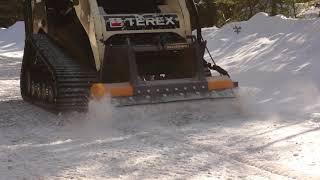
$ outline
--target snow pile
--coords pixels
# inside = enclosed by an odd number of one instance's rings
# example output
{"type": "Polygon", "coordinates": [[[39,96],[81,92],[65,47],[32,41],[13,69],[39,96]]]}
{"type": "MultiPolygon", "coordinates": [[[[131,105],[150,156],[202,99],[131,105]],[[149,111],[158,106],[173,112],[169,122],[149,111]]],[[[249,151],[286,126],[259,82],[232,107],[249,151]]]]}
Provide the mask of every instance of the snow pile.
{"type": "Polygon", "coordinates": [[[320,85],[319,74],[320,63],[319,59],[320,55],[320,19],[305,19],[301,20],[287,18],[283,16],[270,17],[264,13],[259,13],[248,21],[228,24],[220,29],[214,28],[204,29],[204,38],[208,40],[208,46],[218,64],[229,70],[233,78],[239,81],[243,91],[255,93],[247,96],[255,96],[257,103],[263,105],[263,109],[268,109],[271,111],[275,111],[291,113],[312,113],[320,109],[319,89],[320,85]],[[235,26],[241,27],[241,32],[238,34],[234,31],[235,26]]]}
{"type": "Polygon", "coordinates": [[[0,31],[0,88],[0,102],[3,101],[21,99],[20,94],[19,81],[20,77],[19,76],[21,61],[23,55],[24,43],[24,22],[18,22],[11,27],[7,29],[1,28],[0,31]]]}
{"type": "Polygon", "coordinates": [[[22,57],[23,53],[24,43],[24,23],[22,22],[18,22],[15,24],[7,29],[2,28],[1,30],[0,28],[0,56],[5,57],[22,57]]]}

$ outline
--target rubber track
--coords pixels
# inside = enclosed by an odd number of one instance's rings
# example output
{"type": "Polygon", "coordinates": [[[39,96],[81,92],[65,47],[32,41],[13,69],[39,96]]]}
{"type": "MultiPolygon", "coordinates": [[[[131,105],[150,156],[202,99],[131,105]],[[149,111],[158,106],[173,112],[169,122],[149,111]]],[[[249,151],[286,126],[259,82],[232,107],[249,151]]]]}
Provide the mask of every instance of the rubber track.
{"type": "Polygon", "coordinates": [[[36,104],[41,106],[44,108],[48,108],[51,110],[60,112],[63,111],[83,111],[87,109],[89,93],[89,89],[92,82],[96,81],[96,71],[82,65],[75,60],[68,56],[45,35],[41,34],[37,34],[32,36],[32,41],[33,47],[37,52],[40,56],[44,64],[47,65],[48,69],[54,77],[53,78],[55,81],[55,88],[57,92],[56,100],[56,104],[52,106],[48,106],[45,102],[41,102],[37,101],[36,104]]]}

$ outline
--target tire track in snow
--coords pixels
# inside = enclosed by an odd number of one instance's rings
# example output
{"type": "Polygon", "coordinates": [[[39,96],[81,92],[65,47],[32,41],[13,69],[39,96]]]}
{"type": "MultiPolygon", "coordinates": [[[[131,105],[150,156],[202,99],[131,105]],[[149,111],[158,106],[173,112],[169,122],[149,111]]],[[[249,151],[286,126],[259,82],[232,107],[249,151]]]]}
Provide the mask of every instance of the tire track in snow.
{"type": "Polygon", "coordinates": [[[306,180],[307,179],[314,180],[318,179],[318,178],[306,175],[302,175],[301,172],[298,172],[290,169],[281,165],[276,166],[262,161],[252,160],[251,161],[252,157],[249,156],[244,154],[245,152],[242,153],[231,149],[225,146],[221,148],[215,148],[207,146],[203,144],[198,144],[198,149],[199,147],[207,152],[211,152],[211,153],[219,155],[223,157],[227,157],[227,158],[246,165],[262,170],[269,173],[281,176],[286,178],[293,179],[302,179],[306,180]]]}

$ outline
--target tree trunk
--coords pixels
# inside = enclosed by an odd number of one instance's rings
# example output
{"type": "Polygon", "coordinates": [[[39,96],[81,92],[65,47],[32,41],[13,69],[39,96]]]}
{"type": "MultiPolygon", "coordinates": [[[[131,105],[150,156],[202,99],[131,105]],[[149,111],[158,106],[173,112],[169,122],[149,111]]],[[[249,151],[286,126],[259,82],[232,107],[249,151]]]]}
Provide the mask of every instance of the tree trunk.
{"type": "Polygon", "coordinates": [[[253,7],[252,2],[251,0],[247,0],[247,5],[249,8],[249,18],[248,19],[253,16],[253,11],[254,11],[253,7]]]}
{"type": "Polygon", "coordinates": [[[213,16],[212,20],[212,24],[216,26],[218,23],[218,10],[216,2],[214,1],[212,5],[212,16],[213,16]]]}
{"type": "Polygon", "coordinates": [[[278,9],[277,4],[278,6],[278,1],[276,0],[271,0],[271,16],[273,16],[277,15],[278,9]]]}
{"type": "Polygon", "coordinates": [[[296,19],[297,17],[296,7],[295,4],[295,0],[292,1],[292,5],[294,16],[296,19]]]}

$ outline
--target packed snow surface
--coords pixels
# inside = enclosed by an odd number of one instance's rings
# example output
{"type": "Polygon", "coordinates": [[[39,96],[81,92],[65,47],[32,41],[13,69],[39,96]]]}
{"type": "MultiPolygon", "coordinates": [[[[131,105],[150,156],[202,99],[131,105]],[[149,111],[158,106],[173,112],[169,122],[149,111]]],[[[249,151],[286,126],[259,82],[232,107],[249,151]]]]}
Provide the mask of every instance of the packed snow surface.
{"type": "Polygon", "coordinates": [[[8,29],[0,30],[0,179],[173,179],[320,179],[320,99],[319,93],[320,81],[318,77],[320,65],[319,57],[320,37],[320,19],[289,19],[282,16],[270,17],[262,12],[248,21],[228,24],[220,29],[214,28],[204,29],[204,37],[208,42],[208,46],[217,63],[226,68],[234,79],[240,82],[239,98],[235,100],[200,101],[120,108],[112,107],[107,99],[101,102],[91,102],[88,114],[75,113],[55,115],[23,102],[19,94],[19,71],[23,46],[23,23],[19,23],[8,29]],[[237,34],[233,31],[235,26],[241,27],[241,32],[237,34]]]}

